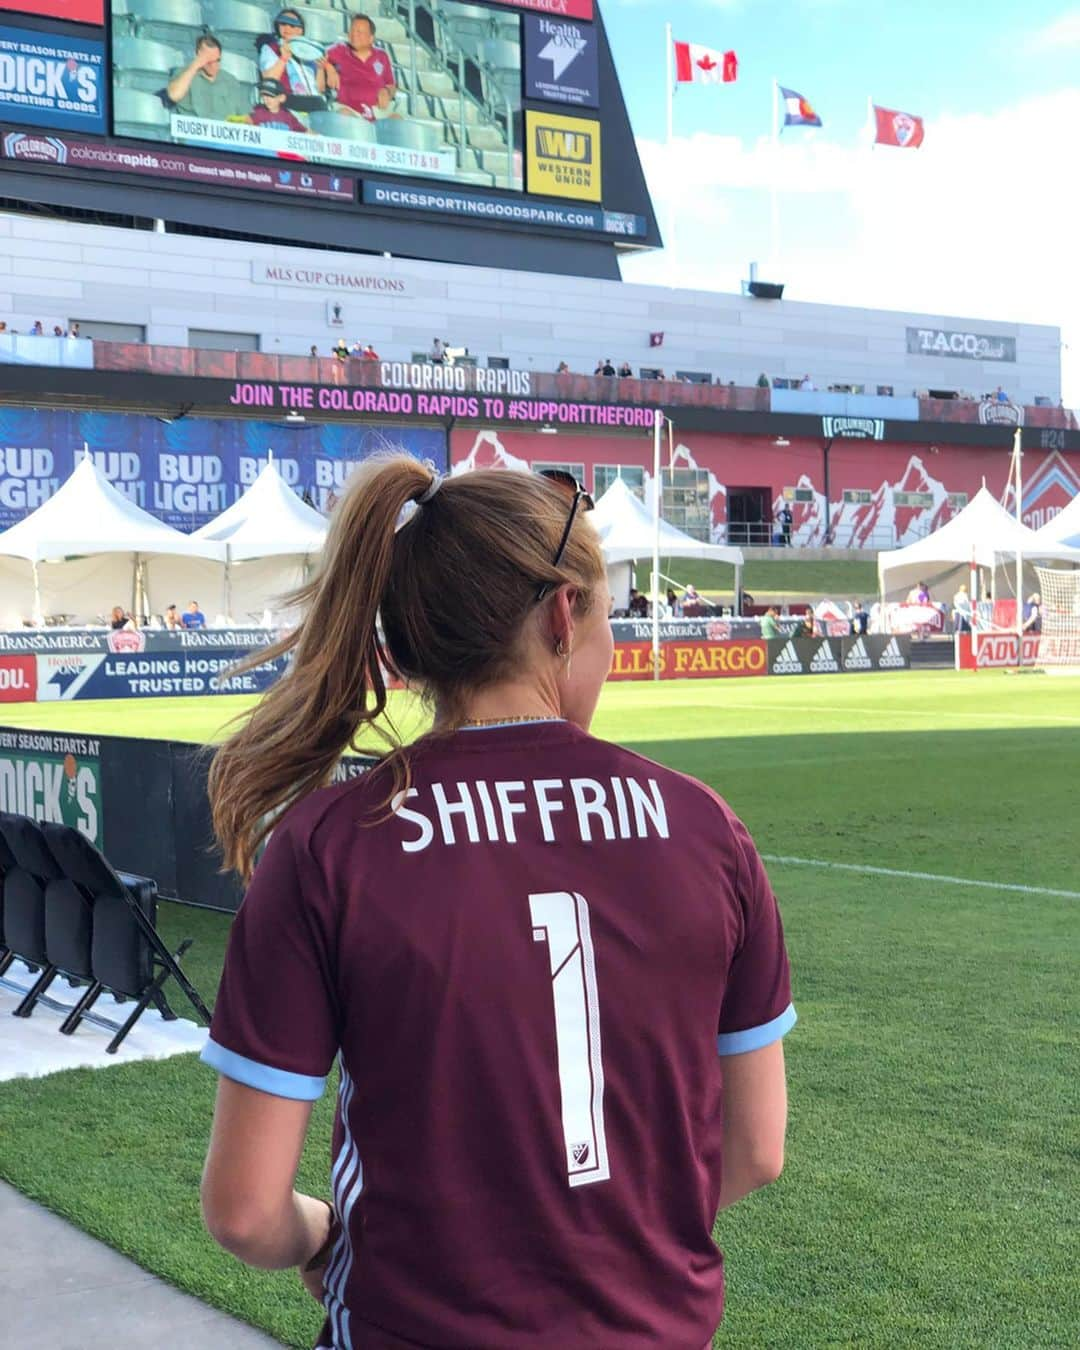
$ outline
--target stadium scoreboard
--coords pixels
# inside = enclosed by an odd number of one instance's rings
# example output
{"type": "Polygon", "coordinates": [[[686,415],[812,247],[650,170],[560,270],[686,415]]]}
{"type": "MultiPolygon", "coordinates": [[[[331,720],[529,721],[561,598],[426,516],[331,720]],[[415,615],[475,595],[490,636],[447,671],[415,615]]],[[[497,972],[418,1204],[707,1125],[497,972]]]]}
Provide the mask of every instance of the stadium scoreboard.
{"type": "MultiPolygon", "coordinates": [[[[493,226],[608,244],[658,245],[656,224],[599,11],[592,0],[377,0],[346,9],[260,0],[0,0],[0,161],[12,196],[19,176],[93,184],[101,209],[136,215],[149,190],[189,199],[178,218],[215,227],[213,197],[264,198],[305,210],[305,230],[288,236],[298,242],[344,244],[340,215],[436,218],[469,224],[478,236],[493,226]]],[[[65,203],[63,188],[50,190],[49,201],[65,203]]]]}

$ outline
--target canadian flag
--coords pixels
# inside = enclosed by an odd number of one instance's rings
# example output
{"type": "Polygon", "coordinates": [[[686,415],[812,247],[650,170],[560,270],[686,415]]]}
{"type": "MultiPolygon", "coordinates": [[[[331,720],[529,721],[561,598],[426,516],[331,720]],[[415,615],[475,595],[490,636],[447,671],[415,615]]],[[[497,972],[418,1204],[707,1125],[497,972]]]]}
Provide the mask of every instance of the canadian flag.
{"type": "Polygon", "coordinates": [[[697,44],[675,41],[674,45],[676,65],[676,78],[678,82],[715,83],[734,82],[737,77],[738,62],[735,51],[720,52],[697,44]]]}
{"type": "Polygon", "coordinates": [[[875,117],[875,143],[900,148],[917,148],[923,144],[925,131],[923,119],[905,112],[892,110],[874,104],[873,109],[875,117]]]}

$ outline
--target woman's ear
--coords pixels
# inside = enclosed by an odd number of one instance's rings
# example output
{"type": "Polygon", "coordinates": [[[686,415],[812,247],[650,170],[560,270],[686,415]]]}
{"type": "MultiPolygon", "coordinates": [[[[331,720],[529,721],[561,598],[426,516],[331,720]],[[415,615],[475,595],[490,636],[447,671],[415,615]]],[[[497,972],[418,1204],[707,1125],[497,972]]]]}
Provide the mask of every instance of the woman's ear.
{"type": "Polygon", "coordinates": [[[578,597],[578,589],[571,586],[560,587],[554,594],[549,609],[549,636],[552,649],[561,647],[566,652],[572,651],[575,626],[574,615],[578,597]]]}

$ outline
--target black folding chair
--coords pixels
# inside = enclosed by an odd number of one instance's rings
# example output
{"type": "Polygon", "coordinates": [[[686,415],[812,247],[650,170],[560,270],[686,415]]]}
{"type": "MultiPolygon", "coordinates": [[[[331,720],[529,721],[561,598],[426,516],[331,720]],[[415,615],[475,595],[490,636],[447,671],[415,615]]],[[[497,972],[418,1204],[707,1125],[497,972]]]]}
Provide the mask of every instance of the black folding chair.
{"type": "Polygon", "coordinates": [[[4,879],[9,871],[15,867],[15,859],[2,835],[0,835],[0,976],[2,976],[16,958],[16,954],[11,949],[5,937],[4,922],[4,903],[3,899],[4,879]]]}
{"type": "Polygon", "coordinates": [[[116,1031],[106,1051],[114,1054],[144,1011],[152,1002],[166,1021],[177,1018],[167,1003],[162,987],[170,976],[174,978],[199,1016],[209,1025],[210,1013],[179,964],[193,940],[185,939],[175,953],[170,952],[156,929],[156,884],[147,878],[117,873],[93,844],[78,831],[62,824],[46,823],[42,826],[43,837],[65,880],[76,889],[92,910],[92,936],[89,968],[91,984],[60,1027],[63,1034],[72,1034],[84,1018],[116,1031]],[[121,1026],[92,1011],[99,996],[107,990],[122,1000],[133,999],[136,1005],[121,1026]]]}
{"type": "Polygon", "coordinates": [[[46,889],[49,883],[63,878],[60,867],[51,853],[37,824],[27,817],[0,811],[0,834],[14,863],[5,873],[3,880],[4,934],[8,952],[41,969],[38,977],[14,1011],[15,1016],[28,1017],[60,971],[60,967],[49,959],[46,929],[46,889]]]}

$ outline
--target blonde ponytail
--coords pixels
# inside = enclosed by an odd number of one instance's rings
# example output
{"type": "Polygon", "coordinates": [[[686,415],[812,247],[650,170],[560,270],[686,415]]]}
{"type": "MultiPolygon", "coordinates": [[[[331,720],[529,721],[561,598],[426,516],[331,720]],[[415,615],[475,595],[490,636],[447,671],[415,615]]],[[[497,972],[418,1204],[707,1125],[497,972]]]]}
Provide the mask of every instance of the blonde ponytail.
{"type": "Polygon", "coordinates": [[[275,644],[252,657],[244,666],[291,654],[291,665],[251,711],[239,730],[218,750],[210,770],[209,788],[214,828],[228,866],[249,877],[257,849],[271,829],[275,818],[303,795],[325,784],[342,753],[354,744],[359,729],[374,724],[384,714],[387,698],[377,627],[379,608],[390,574],[395,533],[403,508],[431,487],[432,471],[406,456],[370,461],[360,468],[336,507],[318,575],[292,598],[305,612],[301,624],[275,644]]]}

